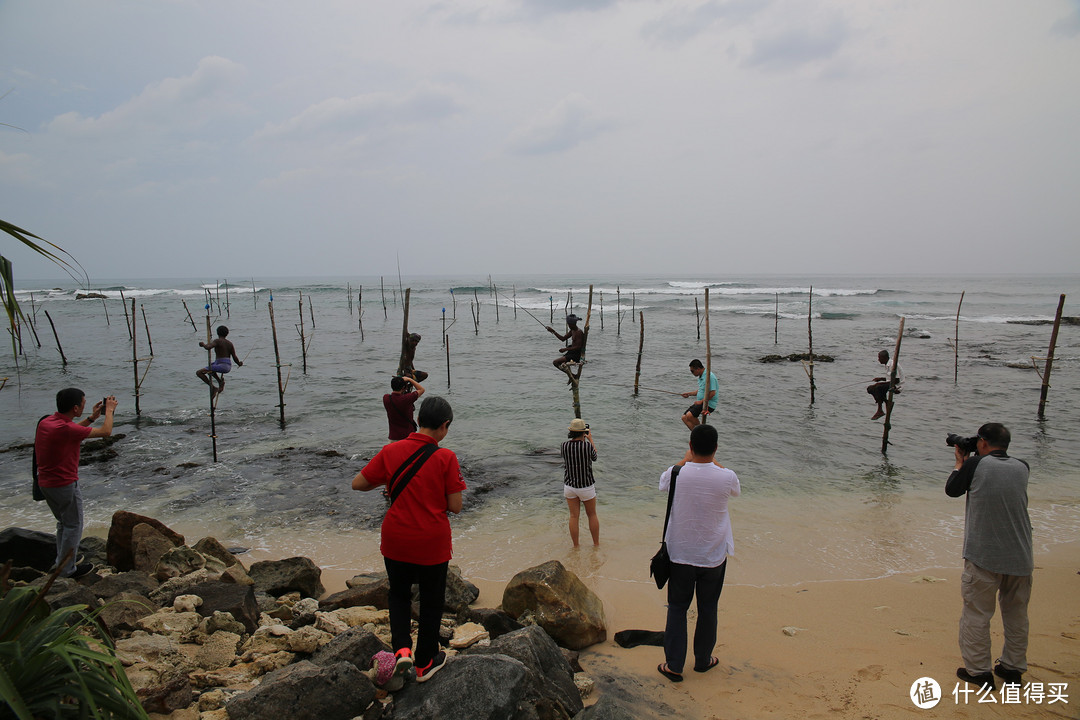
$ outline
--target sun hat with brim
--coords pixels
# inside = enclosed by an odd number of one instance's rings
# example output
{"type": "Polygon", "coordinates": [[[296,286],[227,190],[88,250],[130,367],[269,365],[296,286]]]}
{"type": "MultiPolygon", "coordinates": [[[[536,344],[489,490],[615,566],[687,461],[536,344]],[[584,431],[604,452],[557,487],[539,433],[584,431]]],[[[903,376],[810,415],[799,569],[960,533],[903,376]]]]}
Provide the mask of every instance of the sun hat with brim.
{"type": "Polygon", "coordinates": [[[569,425],[568,430],[572,432],[579,432],[584,431],[588,429],[586,425],[583,420],[579,418],[575,418],[569,425]]]}

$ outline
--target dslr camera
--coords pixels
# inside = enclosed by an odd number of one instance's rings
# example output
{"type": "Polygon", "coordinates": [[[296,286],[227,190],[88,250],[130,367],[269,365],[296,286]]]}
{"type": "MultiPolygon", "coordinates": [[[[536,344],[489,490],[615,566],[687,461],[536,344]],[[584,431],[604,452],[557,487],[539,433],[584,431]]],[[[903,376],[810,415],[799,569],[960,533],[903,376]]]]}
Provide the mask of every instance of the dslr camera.
{"type": "Polygon", "coordinates": [[[946,439],[947,446],[959,448],[964,454],[971,454],[977,452],[977,446],[978,436],[965,437],[954,433],[948,433],[946,439]]]}

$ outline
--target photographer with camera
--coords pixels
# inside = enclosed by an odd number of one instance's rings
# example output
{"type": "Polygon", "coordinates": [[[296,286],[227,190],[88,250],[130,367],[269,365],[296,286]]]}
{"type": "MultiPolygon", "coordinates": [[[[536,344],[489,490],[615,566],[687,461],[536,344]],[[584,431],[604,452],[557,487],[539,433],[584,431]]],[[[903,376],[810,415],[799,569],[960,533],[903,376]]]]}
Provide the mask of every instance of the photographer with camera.
{"type": "Polygon", "coordinates": [[[952,498],[966,495],[965,524],[963,554],[965,561],[962,583],[963,608],[959,626],[959,643],[964,666],[957,669],[957,677],[967,682],[996,689],[994,674],[1011,684],[1018,684],[1027,668],[1028,620],[1027,609],[1031,592],[1033,567],[1032,532],[1027,506],[1028,464],[1006,454],[1012,435],[1001,423],[986,423],[972,439],[949,434],[946,443],[954,448],[955,467],[946,484],[945,493],[952,498]],[[996,603],[1000,605],[1004,634],[1004,645],[1001,655],[992,669],[990,626],[996,603]]]}
{"type": "Polygon", "coordinates": [[[384,394],[383,399],[384,408],[387,414],[389,429],[388,440],[393,441],[405,439],[418,428],[414,420],[414,403],[426,391],[416,378],[396,376],[391,379],[391,393],[384,394]]]}
{"type": "Polygon", "coordinates": [[[574,418],[568,428],[568,439],[562,443],[560,451],[564,464],[564,485],[563,490],[570,514],[569,521],[569,531],[574,548],[579,546],[579,519],[581,506],[584,505],[594,546],[599,545],[599,522],[596,510],[596,493],[592,465],[597,458],[597,451],[589,425],[579,418],[574,418]]]}
{"type": "Polygon", "coordinates": [[[83,502],[77,478],[82,440],[111,436],[117,399],[110,395],[93,405],[90,416],[76,423],[74,419],[82,416],[86,408],[86,395],[79,388],[66,388],[56,394],[57,412],[40,420],[36,429],[34,447],[34,461],[37,480],[44,498],[56,520],[56,564],[62,577],[78,578],[93,571],[91,563],[76,563],[83,529],[83,502]],[[101,427],[90,427],[98,417],[104,417],[101,427]]]}

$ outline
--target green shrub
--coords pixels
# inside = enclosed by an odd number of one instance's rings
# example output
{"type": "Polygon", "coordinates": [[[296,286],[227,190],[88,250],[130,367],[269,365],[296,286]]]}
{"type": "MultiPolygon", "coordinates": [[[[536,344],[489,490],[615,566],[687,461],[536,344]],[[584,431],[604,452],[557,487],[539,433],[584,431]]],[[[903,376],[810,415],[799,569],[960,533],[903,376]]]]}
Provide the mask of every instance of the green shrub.
{"type": "Polygon", "coordinates": [[[7,705],[0,709],[0,718],[24,720],[75,718],[135,718],[144,720],[148,717],[116,656],[112,640],[97,621],[98,612],[87,612],[86,605],[75,605],[51,611],[44,597],[52,583],[52,579],[42,588],[8,587],[6,567],[0,575],[0,696],[7,705]]]}

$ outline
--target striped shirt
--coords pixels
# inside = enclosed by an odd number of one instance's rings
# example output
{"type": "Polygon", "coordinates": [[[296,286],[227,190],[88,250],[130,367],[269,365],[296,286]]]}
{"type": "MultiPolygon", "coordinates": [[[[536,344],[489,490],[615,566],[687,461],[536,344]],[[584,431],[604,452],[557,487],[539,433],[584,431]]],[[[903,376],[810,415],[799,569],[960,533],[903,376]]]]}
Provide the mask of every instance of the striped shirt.
{"type": "Polygon", "coordinates": [[[561,453],[564,463],[564,484],[573,488],[585,488],[594,485],[594,480],[591,463],[597,459],[597,453],[593,445],[588,440],[582,439],[580,440],[566,440],[561,447],[561,453]]]}

